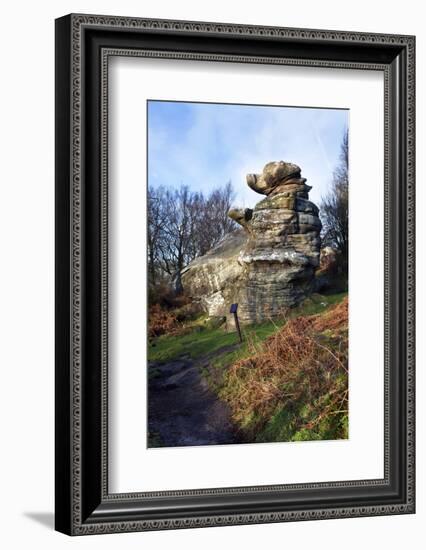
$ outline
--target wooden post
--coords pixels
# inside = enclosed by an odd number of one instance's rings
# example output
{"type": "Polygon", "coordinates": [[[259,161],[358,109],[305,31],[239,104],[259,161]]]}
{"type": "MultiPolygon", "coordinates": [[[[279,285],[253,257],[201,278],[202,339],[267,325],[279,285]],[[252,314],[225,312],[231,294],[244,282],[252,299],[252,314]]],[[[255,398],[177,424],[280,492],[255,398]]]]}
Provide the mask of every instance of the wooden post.
{"type": "Polygon", "coordinates": [[[239,304],[232,304],[230,310],[230,314],[231,312],[234,316],[235,325],[237,330],[240,342],[241,344],[243,342],[241,331],[237,313],[238,305],[239,304]]]}

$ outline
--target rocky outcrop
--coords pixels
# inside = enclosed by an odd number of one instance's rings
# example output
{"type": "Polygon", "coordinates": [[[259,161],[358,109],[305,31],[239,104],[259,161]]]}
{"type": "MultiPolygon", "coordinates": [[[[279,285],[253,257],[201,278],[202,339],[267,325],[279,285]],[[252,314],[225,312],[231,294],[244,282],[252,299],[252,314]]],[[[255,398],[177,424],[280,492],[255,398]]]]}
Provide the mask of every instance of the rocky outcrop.
{"type": "Polygon", "coordinates": [[[203,308],[211,316],[225,316],[235,297],[239,294],[243,278],[243,267],[240,261],[240,255],[246,244],[248,239],[247,235],[243,229],[238,229],[228,235],[215,247],[206,254],[194,260],[182,272],[182,280],[185,291],[195,300],[199,302],[203,308]]]}
{"type": "Polygon", "coordinates": [[[319,264],[321,223],[318,216],[318,208],[307,199],[311,188],[301,176],[301,170],[297,165],[281,161],[268,163],[261,174],[248,174],[247,179],[248,187],[267,196],[252,209],[232,209],[228,215],[241,225],[242,229],[230,234],[216,247],[207,254],[195,260],[182,273],[182,281],[185,289],[195,300],[199,301],[210,316],[227,314],[231,303],[239,303],[238,313],[241,323],[254,323],[281,316],[286,308],[297,306],[313,289],[315,270],[319,264]]]}

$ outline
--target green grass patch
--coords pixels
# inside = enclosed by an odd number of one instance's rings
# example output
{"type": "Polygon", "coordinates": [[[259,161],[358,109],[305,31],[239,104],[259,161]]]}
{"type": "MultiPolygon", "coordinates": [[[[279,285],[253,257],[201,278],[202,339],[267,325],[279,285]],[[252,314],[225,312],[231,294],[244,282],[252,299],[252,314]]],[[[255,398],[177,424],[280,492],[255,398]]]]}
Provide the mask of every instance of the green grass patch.
{"type": "MultiPolygon", "coordinates": [[[[148,347],[148,359],[151,361],[160,361],[162,362],[175,359],[182,356],[187,356],[195,359],[213,353],[222,348],[238,343],[238,335],[234,332],[226,333],[223,327],[213,329],[204,328],[200,325],[200,329],[195,328],[186,334],[173,336],[162,335],[154,340],[148,347]]],[[[236,351],[224,354],[217,359],[217,364],[226,364],[235,357],[239,357],[247,351],[248,342],[256,341],[261,342],[283,325],[284,321],[278,321],[254,325],[242,329],[244,342],[240,346],[236,351]]]]}
{"type": "MultiPolygon", "coordinates": [[[[314,403],[312,407],[304,404],[289,410],[279,407],[260,431],[256,435],[255,442],[279,442],[302,441],[348,439],[348,416],[347,412],[340,412],[336,411],[336,414],[328,415],[316,422],[315,410],[319,403],[314,403]],[[311,422],[313,427],[299,427],[303,424],[309,424],[311,422]]],[[[325,402],[331,397],[327,394],[322,397],[321,401],[325,402]]],[[[248,418],[245,424],[245,428],[250,428],[251,421],[248,418]]],[[[347,381],[342,379],[340,383],[346,387],[347,381]]]]}
{"type": "MultiPolygon", "coordinates": [[[[238,337],[235,332],[227,333],[223,327],[215,328],[210,328],[206,317],[204,314],[187,326],[187,333],[175,335],[163,335],[154,339],[148,347],[148,360],[163,362],[176,359],[182,356],[186,356],[195,359],[214,352],[238,342],[238,337]]],[[[259,344],[283,326],[285,319],[243,327],[242,329],[244,342],[235,350],[218,356],[212,362],[215,367],[226,366],[239,359],[247,356],[254,345],[259,344]]],[[[328,307],[341,301],[348,294],[347,292],[327,295],[314,294],[305,300],[301,306],[290,310],[288,318],[304,315],[311,315],[325,311],[328,307]]]]}
{"type": "MultiPolygon", "coordinates": [[[[256,361],[251,365],[250,360],[265,353],[264,341],[278,331],[291,319],[290,323],[299,323],[296,318],[321,314],[340,303],[347,295],[347,291],[333,294],[313,294],[298,307],[289,311],[285,318],[256,325],[242,327],[243,343],[239,344],[236,332],[227,333],[223,326],[217,327],[204,316],[200,316],[185,327],[185,332],[174,335],[161,335],[151,342],[148,348],[149,361],[165,362],[185,356],[194,359],[212,356],[208,361],[200,362],[200,372],[215,393],[230,404],[235,403],[233,412],[244,437],[253,442],[297,441],[342,439],[348,437],[348,419],[346,406],[333,406],[331,411],[329,404],[336,394],[340,394],[347,389],[347,373],[338,371],[335,364],[330,370],[332,392],[327,385],[329,378],[327,369],[318,383],[324,384],[324,391],[310,398],[311,386],[306,376],[303,363],[296,367],[301,371],[298,379],[288,381],[284,372],[282,378],[276,376],[275,367],[264,375],[260,372],[256,381],[256,361]],[[268,411],[262,412],[251,406],[250,402],[242,407],[238,406],[238,400],[243,400],[247,394],[248,383],[258,382],[260,389],[271,382],[271,377],[276,377],[274,384],[284,398],[272,397],[276,401],[268,411]],[[238,362],[249,360],[246,368],[230,378],[230,373],[238,362]],[[306,395],[299,399],[288,398],[306,384],[306,395]],[[229,352],[229,346],[237,345],[229,352]],[[328,414],[321,415],[322,410],[328,414]]],[[[320,367],[333,359],[332,353],[339,357],[344,356],[347,341],[337,327],[332,323],[321,328],[321,332],[314,335],[320,346],[314,358],[320,367]]],[[[151,447],[162,446],[158,434],[149,435],[151,447]]],[[[154,363],[148,370],[149,379],[159,376],[160,372],[154,363]]],[[[281,360],[287,354],[283,353],[277,359],[281,360]]],[[[253,404],[259,402],[254,394],[253,404]]],[[[300,349],[305,349],[305,343],[300,349]]]]}
{"type": "Polygon", "coordinates": [[[340,293],[328,294],[313,294],[309,297],[299,306],[289,311],[289,318],[294,318],[300,316],[304,316],[318,314],[323,312],[330,306],[339,303],[347,296],[348,292],[338,292],[340,293]]]}
{"type": "Polygon", "coordinates": [[[170,336],[164,335],[159,337],[152,343],[148,347],[148,359],[152,361],[166,361],[175,359],[182,356],[187,356],[194,359],[201,356],[211,353],[225,346],[235,343],[237,336],[233,333],[227,333],[221,328],[213,329],[195,330],[183,335],[170,336]]]}

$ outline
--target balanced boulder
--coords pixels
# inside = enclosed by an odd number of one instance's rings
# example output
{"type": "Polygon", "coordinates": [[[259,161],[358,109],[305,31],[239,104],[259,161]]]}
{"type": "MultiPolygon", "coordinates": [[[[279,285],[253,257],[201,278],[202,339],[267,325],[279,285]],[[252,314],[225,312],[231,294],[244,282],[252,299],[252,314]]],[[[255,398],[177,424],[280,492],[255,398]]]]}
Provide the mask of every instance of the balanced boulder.
{"type": "Polygon", "coordinates": [[[182,281],[185,291],[212,316],[227,315],[231,303],[239,303],[238,313],[241,323],[245,324],[261,322],[279,317],[289,308],[296,306],[314,290],[315,269],[319,266],[321,225],[317,206],[307,199],[311,188],[301,176],[301,168],[294,164],[281,161],[268,163],[261,174],[248,174],[247,183],[252,190],[267,196],[252,209],[231,209],[228,215],[243,227],[229,234],[214,248],[205,255],[196,259],[182,271],[182,281]]]}

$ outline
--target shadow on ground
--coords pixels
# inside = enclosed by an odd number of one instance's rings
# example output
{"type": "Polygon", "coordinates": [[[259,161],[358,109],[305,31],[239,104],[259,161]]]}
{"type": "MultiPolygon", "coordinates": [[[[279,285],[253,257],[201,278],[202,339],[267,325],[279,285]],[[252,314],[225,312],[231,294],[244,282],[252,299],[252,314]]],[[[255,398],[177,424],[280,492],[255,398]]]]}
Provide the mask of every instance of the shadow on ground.
{"type": "Polygon", "coordinates": [[[26,512],[22,515],[52,530],[54,529],[54,514],[51,512],[26,512]]]}

